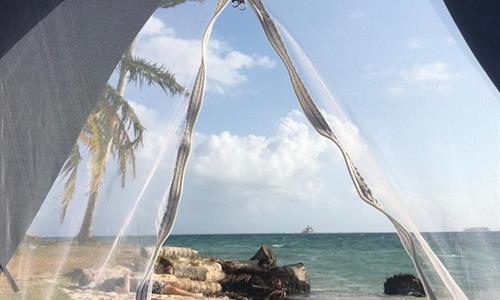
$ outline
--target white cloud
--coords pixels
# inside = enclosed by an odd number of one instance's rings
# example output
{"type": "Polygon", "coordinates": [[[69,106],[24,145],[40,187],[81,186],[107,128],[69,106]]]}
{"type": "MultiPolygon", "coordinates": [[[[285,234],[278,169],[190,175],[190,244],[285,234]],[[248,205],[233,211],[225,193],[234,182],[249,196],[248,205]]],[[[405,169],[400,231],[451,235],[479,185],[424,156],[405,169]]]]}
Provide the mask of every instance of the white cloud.
{"type": "MultiPolygon", "coordinates": [[[[310,205],[314,206],[330,201],[333,192],[343,194],[338,191],[332,191],[327,183],[339,174],[349,184],[340,153],[334,144],[318,134],[309,124],[302,112],[292,111],[278,121],[277,125],[265,135],[239,135],[226,131],[215,134],[194,133],[193,147],[187,170],[186,196],[190,203],[203,203],[203,205],[230,205],[240,207],[249,214],[259,214],[264,211],[270,212],[287,203],[295,205],[310,205]]],[[[150,166],[160,151],[164,143],[173,138],[163,136],[168,123],[157,112],[138,103],[131,103],[147,130],[144,136],[144,147],[137,155],[139,166],[150,166]]],[[[332,116],[326,115],[327,120],[352,157],[356,160],[365,148],[360,139],[357,127],[346,121],[342,121],[332,116]]],[[[161,171],[162,176],[169,176],[176,152],[175,141],[168,151],[168,164],[161,171]]],[[[344,194],[340,197],[351,197],[344,194]]],[[[156,188],[166,188],[162,186],[156,188]]]]}
{"type": "MultiPolygon", "coordinates": [[[[359,133],[359,129],[352,123],[350,121],[342,120],[323,111],[322,113],[325,117],[332,130],[344,147],[349,154],[351,158],[355,159],[359,158],[362,153],[368,149],[362,140],[359,133]]],[[[341,158],[339,153],[338,160],[341,158]]]]}
{"type": "MultiPolygon", "coordinates": [[[[329,166],[340,164],[343,171],[340,154],[336,147],[312,128],[302,112],[294,110],[279,120],[275,129],[265,136],[251,134],[242,136],[226,131],[216,134],[207,135],[195,132],[193,148],[189,164],[188,176],[193,179],[198,189],[209,189],[215,196],[226,193],[237,194],[239,197],[222,197],[226,199],[248,199],[246,208],[262,207],[261,203],[269,200],[286,201],[291,199],[308,201],[314,203],[320,199],[320,195],[324,192],[323,170],[329,166]]],[[[138,103],[130,102],[146,129],[144,136],[144,146],[139,152],[137,157],[141,164],[150,165],[155,159],[165,142],[173,138],[164,135],[165,130],[173,121],[168,122],[156,111],[138,103]]],[[[343,121],[324,113],[331,127],[355,160],[366,149],[359,136],[358,128],[348,121],[343,121]]],[[[169,153],[175,156],[175,148],[170,148],[169,153]]]]}
{"type": "MultiPolygon", "coordinates": [[[[241,193],[257,192],[264,190],[273,194],[286,195],[295,198],[309,198],[321,192],[323,183],[317,176],[322,166],[325,162],[321,160],[321,156],[328,147],[328,141],[312,131],[304,121],[301,114],[295,111],[280,120],[276,133],[270,137],[251,135],[239,136],[226,131],[216,135],[196,135],[197,140],[191,163],[193,172],[199,177],[211,182],[221,183],[225,185],[237,185],[243,189],[250,189],[241,193]]],[[[336,156],[333,151],[330,156],[336,156]]]]}
{"type": "Polygon", "coordinates": [[[132,101],[129,101],[130,104],[146,129],[143,138],[143,145],[138,152],[138,158],[148,162],[153,162],[156,158],[159,152],[161,147],[165,144],[166,138],[162,132],[167,126],[167,124],[155,110],[150,109],[143,105],[132,101]]]}
{"type": "MultiPolygon", "coordinates": [[[[227,131],[210,135],[195,133],[194,144],[189,165],[189,175],[200,185],[209,185],[215,194],[230,189],[235,193],[256,201],[272,198],[276,200],[299,199],[315,202],[323,191],[324,184],[321,173],[326,166],[340,163],[340,154],[335,146],[312,128],[302,112],[294,110],[279,120],[275,129],[265,136],[251,134],[242,136],[227,131]]],[[[173,136],[165,137],[165,130],[174,120],[167,121],[155,110],[131,101],[131,105],[147,129],[143,138],[144,147],[138,152],[137,157],[141,164],[149,165],[154,161],[167,140],[171,140],[173,136]]],[[[325,114],[330,125],[352,157],[356,158],[366,148],[360,141],[358,129],[350,123],[325,114]]],[[[169,148],[172,154],[176,153],[175,149],[169,148]]],[[[249,202],[249,207],[257,204],[249,202]]]]}
{"type": "MultiPolygon", "coordinates": [[[[275,133],[269,136],[259,136],[253,135],[239,136],[226,131],[219,134],[209,135],[198,134],[195,138],[195,145],[191,161],[191,170],[197,179],[212,188],[217,187],[218,190],[231,190],[239,195],[247,195],[249,200],[270,199],[281,200],[296,199],[316,202],[324,189],[322,170],[329,165],[340,163],[339,152],[331,142],[322,137],[309,126],[303,114],[297,111],[293,111],[280,120],[275,133]]],[[[328,118],[333,128],[337,129],[338,137],[343,139],[347,147],[352,150],[354,156],[364,149],[359,142],[358,131],[352,124],[341,122],[333,118],[328,118]]]]}
{"type": "MultiPolygon", "coordinates": [[[[200,40],[196,39],[185,39],[177,37],[174,30],[165,26],[165,25],[160,19],[152,17],[146,24],[141,33],[141,38],[136,50],[136,54],[154,62],[162,63],[177,76],[178,80],[184,84],[187,85],[196,73],[200,60],[200,40]]],[[[224,93],[247,79],[243,72],[245,70],[257,67],[272,68],[276,63],[267,56],[263,56],[256,54],[246,54],[233,49],[229,45],[222,41],[212,37],[207,50],[207,58],[208,72],[207,70],[208,83],[207,90],[213,92],[224,93]]]]}
{"type": "Polygon", "coordinates": [[[439,82],[448,81],[458,76],[458,74],[453,73],[450,69],[449,65],[444,62],[437,61],[432,63],[424,64],[415,64],[412,68],[403,70],[401,72],[402,77],[409,83],[434,82],[439,82]]]}
{"type": "Polygon", "coordinates": [[[170,35],[173,34],[173,30],[169,28],[167,28],[161,19],[151,16],[149,20],[148,20],[140,31],[141,35],[151,35],[166,34],[170,35]]]}

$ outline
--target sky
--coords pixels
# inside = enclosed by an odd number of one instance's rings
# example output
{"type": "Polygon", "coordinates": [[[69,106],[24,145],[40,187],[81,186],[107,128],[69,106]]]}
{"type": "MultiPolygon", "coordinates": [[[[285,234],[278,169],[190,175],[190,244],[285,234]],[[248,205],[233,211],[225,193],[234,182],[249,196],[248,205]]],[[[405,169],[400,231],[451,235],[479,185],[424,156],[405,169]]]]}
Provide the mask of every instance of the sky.
{"type": "MultiPolygon", "coordinates": [[[[333,1],[273,0],[266,3],[274,17],[291,36],[287,43],[296,64],[334,130],[383,204],[399,217],[413,221],[421,231],[461,230],[468,227],[484,226],[500,230],[500,116],[499,95],[473,57],[440,3],[427,1],[333,1]]],[[[207,53],[208,75],[205,101],[195,129],[193,150],[189,161],[181,205],[174,230],[175,234],[299,232],[308,224],[318,232],[370,232],[393,231],[388,220],[357,198],[338,150],[313,130],[302,113],[290,85],[286,71],[268,43],[252,10],[241,11],[228,7],[216,23],[207,53]]],[[[114,163],[110,162],[99,201],[94,227],[95,235],[114,235],[121,227],[126,234],[154,234],[162,206],[162,200],[169,187],[186,98],[165,96],[159,88],[141,88],[129,84],[126,94],[146,128],[144,147],[138,154],[136,179],[121,188],[114,163]],[[156,172],[147,180],[160,153],[156,172]]],[[[137,38],[134,54],[167,67],[185,87],[191,87],[200,59],[200,39],[214,6],[213,0],[183,4],[171,9],[158,9],[145,25],[137,38]]],[[[30,230],[43,235],[65,235],[77,232],[86,203],[86,168],[84,164],[80,169],[77,193],[62,224],[58,218],[62,183],[56,182],[30,230]]]]}

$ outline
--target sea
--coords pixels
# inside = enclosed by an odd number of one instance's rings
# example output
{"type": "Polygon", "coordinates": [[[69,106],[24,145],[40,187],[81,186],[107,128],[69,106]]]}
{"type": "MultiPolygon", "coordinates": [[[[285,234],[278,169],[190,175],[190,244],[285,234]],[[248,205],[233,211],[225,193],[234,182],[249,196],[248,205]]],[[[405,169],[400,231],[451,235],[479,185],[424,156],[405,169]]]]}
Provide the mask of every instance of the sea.
{"type": "MultiPolygon", "coordinates": [[[[400,273],[415,273],[412,263],[404,251],[396,234],[392,233],[313,233],[311,234],[239,234],[217,235],[172,235],[167,242],[168,245],[194,248],[204,255],[227,259],[248,260],[264,244],[268,245],[277,256],[279,265],[284,265],[302,262],[310,274],[312,291],[308,294],[292,299],[416,299],[412,297],[401,297],[387,296],[383,294],[383,284],[387,277],[400,273]]],[[[460,232],[424,234],[431,246],[470,299],[500,299],[500,232],[484,232],[478,233],[460,232]]],[[[436,285],[435,289],[439,299],[448,299],[441,286],[436,285]]]]}

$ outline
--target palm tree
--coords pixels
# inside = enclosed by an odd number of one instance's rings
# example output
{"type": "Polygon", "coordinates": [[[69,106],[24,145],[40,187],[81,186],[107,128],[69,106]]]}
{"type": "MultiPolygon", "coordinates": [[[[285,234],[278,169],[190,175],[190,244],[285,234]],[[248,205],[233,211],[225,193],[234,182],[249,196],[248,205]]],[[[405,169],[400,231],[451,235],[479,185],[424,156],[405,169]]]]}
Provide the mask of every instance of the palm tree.
{"type": "Polygon", "coordinates": [[[89,181],[87,206],[77,239],[83,241],[90,238],[99,193],[110,156],[118,162],[122,188],[125,184],[128,170],[130,164],[132,176],[135,176],[135,151],[142,146],[142,138],[145,130],[134,110],[124,98],[127,83],[133,83],[141,87],[145,85],[155,85],[159,87],[167,94],[173,95],[185,92],[184,88],[176,81],[175,76],[168,71],[165,66],[149,62],[142,58],[133,55],[134,41],[125,53],[116,69],[119,75],[116,87],[107,84],[103,92],[86,121],[80,135],[62,169],[62,177],[65,182],[65,187],[62,198],[60,219],[63,223],[68,208],[74,196],[77,179],[78,168],[82,160],[80,148],[83,144],[88,150],[89,156],[88,169],[89,181]]]}

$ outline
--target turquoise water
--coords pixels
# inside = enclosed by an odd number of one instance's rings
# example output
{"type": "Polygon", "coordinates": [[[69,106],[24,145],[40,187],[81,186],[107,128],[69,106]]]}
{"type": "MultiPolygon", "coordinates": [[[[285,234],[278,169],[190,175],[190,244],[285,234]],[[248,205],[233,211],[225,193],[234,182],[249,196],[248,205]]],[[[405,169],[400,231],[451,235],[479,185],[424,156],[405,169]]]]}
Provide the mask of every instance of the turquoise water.
{"type": "MultiPolygon", "coordinates": [[[[199,250],[201,254],[220,258],[246,260],[252,256],[262,244],[270,245],[277,256],[279,265],[303,262],[311,276],[312,293],[304,298],[311,299],[378,299],[382,298],[399,299],[383,295],[383,284],[386,278],[396,273],[414,273],[413,266],[402,248],[396,235],[392,233],[364,233],[340,234],[256,234],[234,235],[174,235],[168,241],[168,245],[189,247],[199,250]]],[[[500,232],[491,232],[478,234],[468,233],[451,233],[427,234],[427,238],[439,256],[471,299],[500,299],[500,232]]]]}

